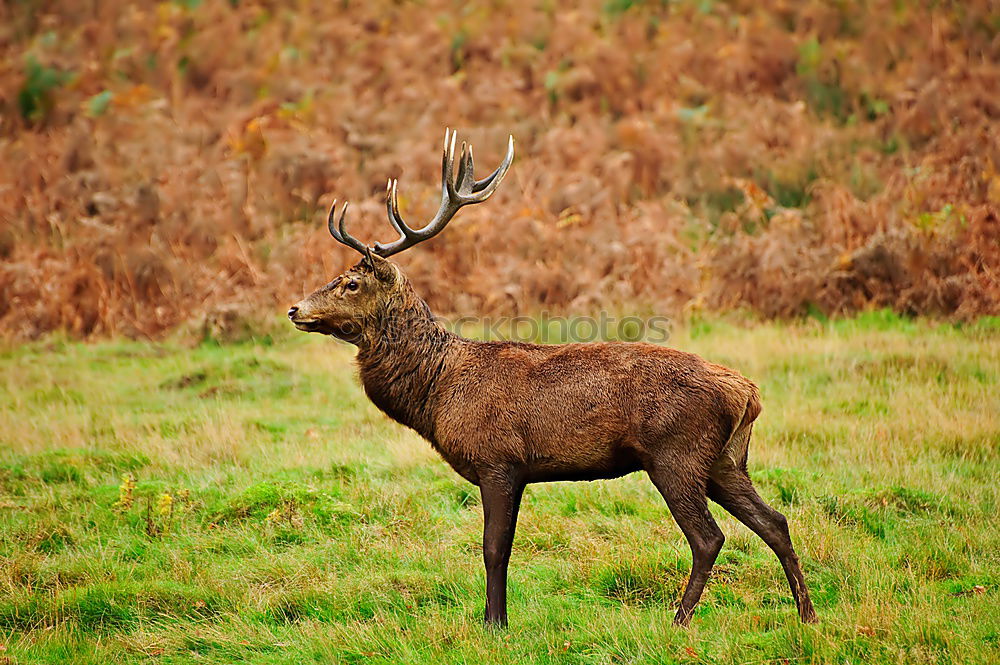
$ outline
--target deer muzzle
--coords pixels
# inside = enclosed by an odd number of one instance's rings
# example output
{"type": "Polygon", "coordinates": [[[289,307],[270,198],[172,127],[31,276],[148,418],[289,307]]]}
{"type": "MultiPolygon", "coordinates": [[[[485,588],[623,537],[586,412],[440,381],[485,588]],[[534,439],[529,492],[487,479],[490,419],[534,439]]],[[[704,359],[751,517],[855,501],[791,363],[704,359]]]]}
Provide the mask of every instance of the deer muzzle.
{"type": "Polygon", "coordinates": [[[316,330],[319,324],[319,320],[309,316],[308,308],[303,312],[302,303],[293,306],[289,309],[287,314],[289,319],[293,325],[300,330],[311,332],[316,330]]]}

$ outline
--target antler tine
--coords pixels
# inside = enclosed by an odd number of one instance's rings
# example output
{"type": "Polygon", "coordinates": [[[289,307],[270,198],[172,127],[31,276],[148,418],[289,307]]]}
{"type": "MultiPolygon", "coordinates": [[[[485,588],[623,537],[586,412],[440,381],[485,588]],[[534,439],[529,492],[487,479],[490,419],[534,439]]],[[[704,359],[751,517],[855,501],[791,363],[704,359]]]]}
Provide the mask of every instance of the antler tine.
{"type": "MultiPolygon", "coordinates": [[[[491,174],[487,178],[475,182],[472,188],[472,192],[480,192],[491,186],[495,181],[498,186],[512,162],[514,155],[514,143],[513,136],[509,135],[508,148],[504,159],[500,166],[491,174]]],[[[471,153],[471,145],[470,148],[470,167],[472,162],[471,153]]],[[[489,195],[488,193],[484,199],[492,193],[492,189],[489,195]]]]}
{"type": "Polygon", "coordinates": [[[442,161],[442,168],[443,204],[450,197],[454,197],[457,193],[454,186],[453,170],[454,154],[457,132],[446,128],[444,153],[442,161]]]}
{"type": "Polygon", "coordinates": [[[473,175],[473,167],[471,153],[471,145],[467,145],[463,140],[461,154],[459,158],[459,165],[457,179],[457,190],[459,194],[466,195],[472,193],[472,188],[475,182],[473,175]]]}
{"type": "Polygon", "coordinates": [[[454,173],[455,153],[457,132],[446,128],[444,140],[442,159],[442,199],[439,209],[431,221],[421,228],[413,229],[406,224],[399,213],[397,194],[397,181],[391,180],[387,184],[386,205],[389,222],[401,236],[388,244],[376,243],[373,250],[380,256],[387,257],[404,250],[439,233],[449,222],[461,207],[484,201],[492,195],[505,175],[513,159],[513,138],[509,137],[507,154],[498,169],[482,181],[476,181],[473,174],[474,164],[471,145],[463,142],[458,162],[457,180],[454,173]]]}
{"type": "Polygon", "coordinates": [[[395,178],[387,180],[386,199],[386,205],[388,218],[391,224],[401,237],[408,237],[413,235],[414,231],[408,227],[401,217],[398,209],[397,188],[398,182],[395,178]]]}
{"type": "Polygon", "coordinates": [[[335,199],[328,214],[328,229],[335,240],[363,254],[367,251],[366,246],[347,232],[345,226],[345,219],[349,203],[345,202],[340,215],[339,222],[335,224],[335,213],[337,202],[335,199]]]}

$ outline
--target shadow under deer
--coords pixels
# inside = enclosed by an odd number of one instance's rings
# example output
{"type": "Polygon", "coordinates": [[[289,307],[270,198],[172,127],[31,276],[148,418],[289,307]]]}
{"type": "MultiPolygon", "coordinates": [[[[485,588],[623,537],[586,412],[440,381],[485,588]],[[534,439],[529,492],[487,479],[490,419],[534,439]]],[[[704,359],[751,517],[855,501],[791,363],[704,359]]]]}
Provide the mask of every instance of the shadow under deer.
{"type": "Polygon", "coordinates": [[[346,203],[337,218],[335,201],[327,221],[333,238],[363,255],[357,264],[289,309],[288,317],[299,330],[330,335],[356,345],[360,379],[370,400],[392,419],[420,433],[458,474],[480,488],[484,515],[483,554],[487,578],[486,623],[507,624],[506,578],[520,501],[526,484],[553,481],[610,479],[645,470],[690,544],[693,567],[673,622],[687,626],[725,538],[707,507],[711,498],[760,537],[779,557],[802,622],[817,621],[784,516],[760,498],[746,469],[752,427],[762,408],[757,387],[737,372],[685,352],[646,343],[580,343],[548,345],[463,339],[440,325],[399,268],[386,259],[440,233],[461,207],[486,201],[496,190],[514,159],[512,136],[501,165],[484,180],[474,178],[472,148],[463,144],[454,174],[456,133],[446,130],[442,166],[442,199],[439,211],[424,227],[413,229],[402,219],[397,202],[397,181],[389,180],[386,195],[387,219],[399,235],[395,241],[367,246],[346,232],[346,203]]]}

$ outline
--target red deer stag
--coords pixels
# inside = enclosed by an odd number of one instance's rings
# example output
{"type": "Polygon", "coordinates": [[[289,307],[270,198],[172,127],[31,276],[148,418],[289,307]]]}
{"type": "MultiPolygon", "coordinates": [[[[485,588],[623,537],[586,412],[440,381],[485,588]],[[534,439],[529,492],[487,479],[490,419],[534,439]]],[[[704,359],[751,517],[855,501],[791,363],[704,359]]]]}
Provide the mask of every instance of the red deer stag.
{"type": "Polygon", "coordinates": [[[300,330],[331,335],[356,345],[360,379],[370,400],[390,417],[420,433],[463,478],[480,487],[484,514],[483,554],[487,579],[485,622],[506,625],[506,577],[520,501],[526,484],[550,481],[608,479],[643,470],[649,475],[689,543],[693,558],[690,577],[673,621],[687,625],[725,538],[706,506],[710,497],[758,535],[780,559],[802,622],[817,620],[784,516],[765,503],[754,489],[746,467],[751,428],[761,409],[757,387],[738,373],[689,353],[646,343],[578,343],[558,345],[474,341],[462,338],[440,326],[400,269],[386,258],[439,234],[462,206],[484,202],[495,192],[513,160],[513,137],[501,166],[484,180],[474,180],[472,148],[463,146],[454,178],[455,133],[446,131],[442,170],[442,202],[436,216],[420,229],[411,228],[399,215],[395,180],[387,184],[386,205],[389,221],[400,236],[389,244],[364,245],[345,230],[346,203],[335,220],[336,201],[327,220],[333,238],[363,255],[360,262],[288,310],[290,321],[300,330]]]}

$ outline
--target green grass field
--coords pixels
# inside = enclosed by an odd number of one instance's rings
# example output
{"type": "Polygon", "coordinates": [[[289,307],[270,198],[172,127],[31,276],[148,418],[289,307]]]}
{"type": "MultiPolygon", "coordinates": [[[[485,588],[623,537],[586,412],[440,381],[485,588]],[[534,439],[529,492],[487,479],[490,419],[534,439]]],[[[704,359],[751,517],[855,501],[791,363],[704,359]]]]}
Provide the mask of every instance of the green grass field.
{"type": "Polygon", "coordinates": [[[764,408],[751,444],[750,470],[763,496],[787,515],[821,621],[817,626],[800,625],[777,560],[760,540],[718,508],[712,507],[728,539],[689,630],[672,628],[671,619],[691,562],[687,545],[649,481],[641,474],[610,482],[531,485],[525,495],[511,566],[510,629],[501,632],[481,627],[484,586],[480,549],[481,513],[477,489],[461,480],[417,436],[387,420],[367,401],[352,371],[352,349],[324,338],[289,332],[268,343],[196,347],[125,342],[84,344],[54,340],[0,350],[0,663],[478,663],[505,662],[631,663],[995,663],[1000,649],[1000,527],[997,522],[1000,448],[1000,326],[995,319],[960,328],[874,313],[846,322],[740,326],[709,322],[676,331],[672,344],[741,370],[763,388],[764,408]]]}

